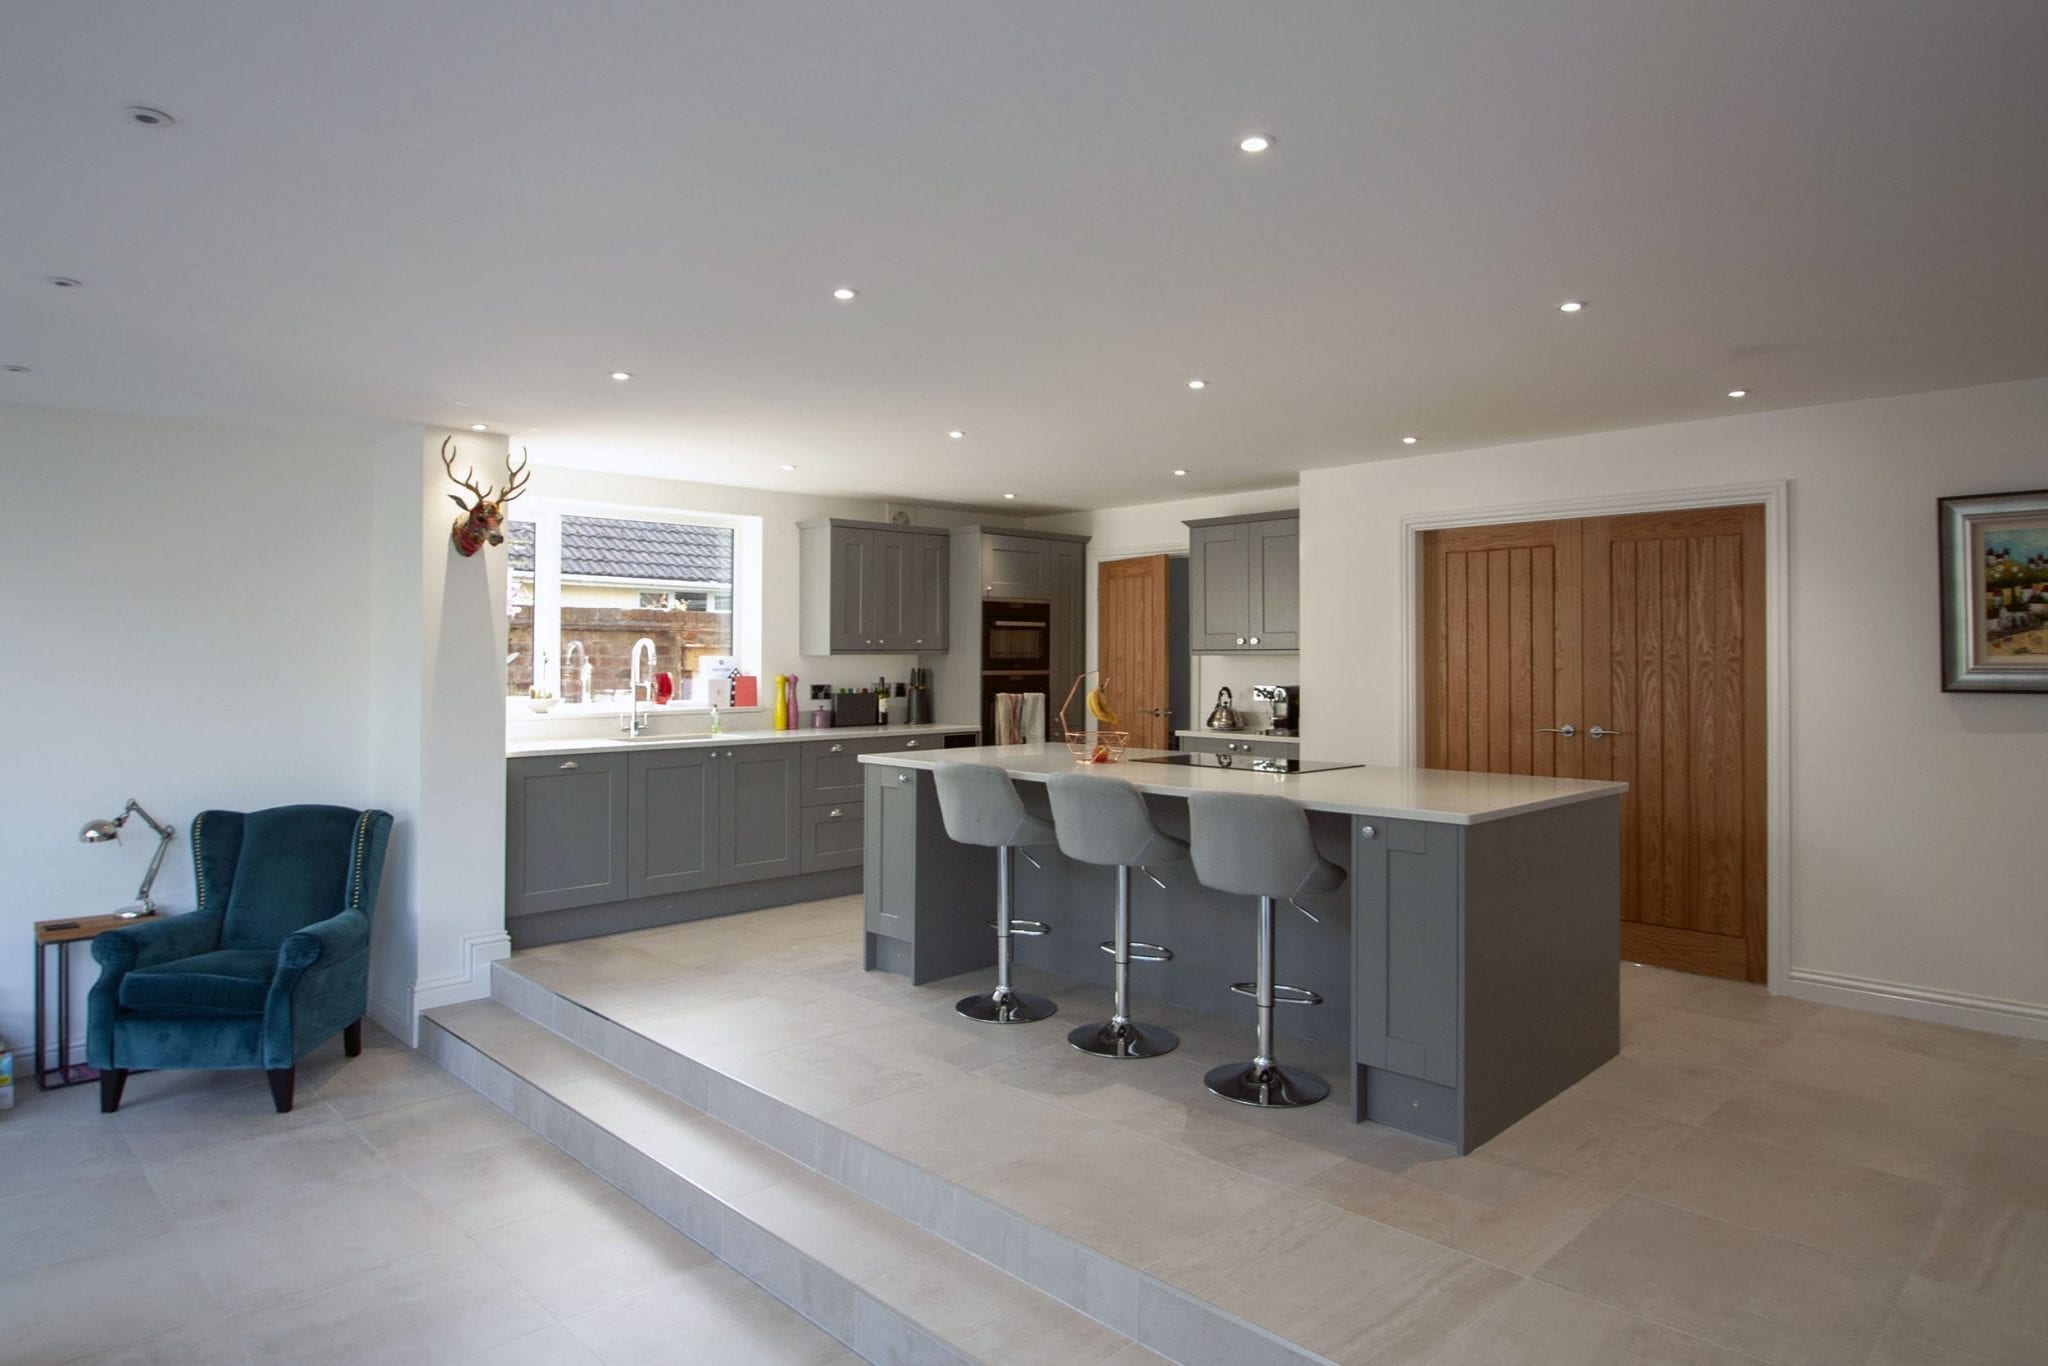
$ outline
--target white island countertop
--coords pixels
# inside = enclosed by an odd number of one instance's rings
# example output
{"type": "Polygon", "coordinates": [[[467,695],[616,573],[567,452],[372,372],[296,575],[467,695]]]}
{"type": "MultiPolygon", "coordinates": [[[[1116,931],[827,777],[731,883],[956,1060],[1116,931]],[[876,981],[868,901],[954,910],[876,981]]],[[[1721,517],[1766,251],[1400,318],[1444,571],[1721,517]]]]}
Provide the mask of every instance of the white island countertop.
{"type": "Polygon", "coordinates": [[[928,723],[878,726],[859,726],[772,730],[727,730],[714,735],[707,732],[651,735],[629,738],[622,734],[555,739],[507,741],[506,756],[510,758],[586,753],[617,749],[646,750],[782,742],[915,738],[977,732],[974,723],[928,723]]]}
{"type": "Polygon", "coordinates": [[[1178,797],[1194,792],[1254,793],[1287,797],[1312,810],[1470,826],[1548,808],[1622,795],[1627,785],[1622,783],[1370,765],[1302,774],[1271,774],[1248,769],[1224,769],[1129,762],[1166,751],[1130,749],[1123,762],[1108,764],[1077,763],[1063,743],[949,749],[935,753],[918,750],[862,754],[861,763],[925,769],[960,761],[1000,767],[1016,779],[1041,780],[1054,773],[1079,772],[1130,784],[1145,792],[1178,797]]]}

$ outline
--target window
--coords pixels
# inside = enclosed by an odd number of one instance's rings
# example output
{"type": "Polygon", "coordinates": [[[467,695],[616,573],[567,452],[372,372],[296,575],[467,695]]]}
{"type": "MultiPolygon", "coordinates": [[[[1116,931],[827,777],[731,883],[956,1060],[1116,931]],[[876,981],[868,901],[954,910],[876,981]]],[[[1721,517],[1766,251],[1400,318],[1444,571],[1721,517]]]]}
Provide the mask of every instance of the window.
{"type": "Polygon", "coordinates": [[[640,509],[595,511],[541,506],[521,509],[535,515],[505,524],[509,555],[507,692],[523,699],[539,678],[571,709],[585,702],[610,707],[630,686],[632,649],[642,637],[655,643],[655,671],[677,675],[681,704],[694,705],[696,671],[711,657],[740,659],[750,672],[759,649],[758,519],[640,509]]]}

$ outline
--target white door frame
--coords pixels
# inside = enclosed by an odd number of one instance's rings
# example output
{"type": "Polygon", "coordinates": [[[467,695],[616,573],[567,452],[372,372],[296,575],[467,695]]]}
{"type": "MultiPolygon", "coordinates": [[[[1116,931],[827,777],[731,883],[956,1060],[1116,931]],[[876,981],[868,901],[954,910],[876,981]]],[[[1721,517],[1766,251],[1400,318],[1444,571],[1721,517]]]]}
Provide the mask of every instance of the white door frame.
{"type": "Polygon", "coordinates": [[[1774,994],[1788,989],[1792,912],[1790,892],[1789,577],[1787,526],[1790,481],[1772,481],[1558,500],[1404,515],[1400,521],[1402,540],[1402,732],[1409,747],[1409,763],[1423,763],[1421,712],[1422,542],[1426,531],[1458,527],[1622,515],[1760,503],[1765,513],[1766,780],[1767,934],[1767,987],[1774,994]]]}

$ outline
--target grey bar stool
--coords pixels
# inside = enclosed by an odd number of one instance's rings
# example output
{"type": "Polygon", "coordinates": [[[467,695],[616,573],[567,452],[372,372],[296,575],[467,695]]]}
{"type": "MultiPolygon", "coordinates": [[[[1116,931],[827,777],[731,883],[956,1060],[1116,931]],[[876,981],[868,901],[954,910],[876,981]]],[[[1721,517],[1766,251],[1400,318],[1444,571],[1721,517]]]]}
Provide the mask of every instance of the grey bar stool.
{"type": "Polygon", "coordinates": [[[1069,1033],[1069,1043],[1079,1051],[1110,1058],[1138,1058],[1164,1055],[1178,1046],[1179,1036],[1161,1026],[1139,1026],[1129,1018],[1129,974],[1131,961],[1170,961],[1171,951],[1157,944],[1135,943],[1130,938],[1131,873],[1134,866],[1149,871],[1150,866],[1181,862],[1188,857],[1188,844],[1156,829],[1141,792],[1121,780],[1081,773],[1051,775],[1046,782],[1059,848],[1071,860],[1116,868],[1116,893],[1113,938],[1100,945],[1114,960],[1114,1000],[1112,1017],[1106,1023],[1080,1026],[1069,1033]]]}
{"type": "Polygon", "coordinates": [[[931,769],[946,834],[957,842],[997,849],[998,899],[995,926],[997,938],[997,984],[992,992],[962,998],[955,1011],[966,1018],[997,1023],[1026,1023],[1044,1019],[1056,1014],[1057,1004],[1045,997],[1015,991],[1010,984],[1012,934],[1035,936],[1050,932],[1045,923],[1011,918],[1013,853],[1020,848],[1055,844],[1054,826],[1027,813],[1008,774],[999,768],[969,763],[945,763],[931,769]]]}
{"type": "Polygon", "coordinates": [[[1258,897],[1257,968],[1254,982],[1234,984],[1231,990],[1254,998],[1257,1004],[1257,1049],[1252,1060],[1215,1067],[1204,1075],[1209,1091],[1238,1103],[1274,1109],[1315,1104],[1329,1096],[1329,1083],[1309,1071],[1284,1068],[1274,1059],[1273,1009],[1276,1004],[1320,1005],[1323,997],[1304,988],[1274,984],[1275,901],[1284,897],[1308,915],[1295,898],[1335,890],[1347,880],[1344,870],[1321,857],[1314,846],[1305,812],[1297,804],[1279,797],[1198,792],[1189,795],[1192,859],[1197,880],[1216,890],[1258,897]]]}

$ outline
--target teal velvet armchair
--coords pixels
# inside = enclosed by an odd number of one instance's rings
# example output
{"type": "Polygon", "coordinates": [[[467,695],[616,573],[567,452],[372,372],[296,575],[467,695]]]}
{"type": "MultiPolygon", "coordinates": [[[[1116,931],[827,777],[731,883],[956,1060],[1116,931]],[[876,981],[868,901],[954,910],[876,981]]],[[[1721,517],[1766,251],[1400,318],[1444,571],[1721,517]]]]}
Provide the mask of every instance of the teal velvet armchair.
{"type": "Polygon", "coordinates": [[[264,1069],[278,1113],[290,1112],[297,1059],[340,1030],[348,1056],[359,1055],[367,994],[370,930],[392,818],[387,812],[300,804],[254,812],[206,811],[190,826],[198,903],[195,911],[111,930],[96,937],[91,950],[102,971],[89,996],[87,1058],[101,1073],[101,1111],[115,1112],[131,1069],[264,1069]]]}

